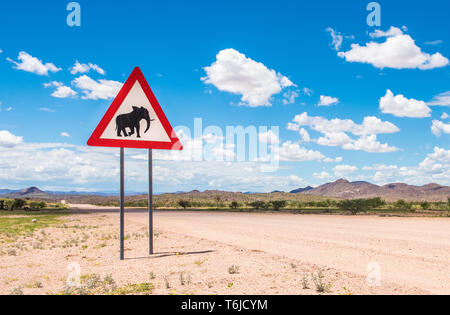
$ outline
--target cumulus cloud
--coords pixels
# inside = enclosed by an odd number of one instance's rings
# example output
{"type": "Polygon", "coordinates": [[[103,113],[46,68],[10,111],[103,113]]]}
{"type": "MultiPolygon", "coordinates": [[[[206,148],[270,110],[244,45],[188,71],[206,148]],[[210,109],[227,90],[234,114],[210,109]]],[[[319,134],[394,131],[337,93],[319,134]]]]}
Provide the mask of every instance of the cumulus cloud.
{"type": "Polygon", "coordinates": [[[442,133],[449,134],[450,134],[450,125],[438,120],[433,120],[432,123],[431,130],[434,135],[438,137],[440,137],[442,133]]]}
{"type": "Polygon", "coordinates": [[[97,81],[93,79],[86,75],[82,75],[71,82],[76,87],[82,90],[83,94],[82,99],[89,99],[96,100],[100,99],[105,100],[114,98],[118,93],[122,87],[123,83],[116,81],[107,80],[101,79],[97,81]]]}
{"type": "Polygon", "coordinates": [[[423,161],[416,166],[403,166],[378,164],[378,165],[364,167],[363,169],[367,171],[375,171],[375,173],[369,176],[376,184],[384,184],[395,181],[398,182],[408,182],[406,183],[421,185],[431,183],[439,183],[442,185],[450,185],[450,151],[439,147],[435,147],[433,152],[429,153],[423,161]]]}
{"type": "Polygon", "coordinates": [[[62,137],[68,137],[66,138],[70,137],[70,134],[66,132],[63,132],[59,135],[62,137]]]}
{"type": "Polygon", "coordinates": [[[433,106],[450,106],[450,91],[448,91],[435,96],[431,102],[428,102],[428,105],[433,106]]]}
{"type": "Polygon", "coordinates": [[[441,119],[448,119],[450,116],[445,112],[441,115],[441,119]]]}
{"type": "Polygon", "coordinates": [[[49,71],[54,73],[63,69],[59,68],[52,63],[44,63],[37,58],[32,56],[24,51],[20,51],[18,58],[18,62],[15,61],[9,58],[6,59],[14,64],[16,69],[41,75],[48,75],[49,71]]]}
{"type": "Polygon", "coordinates": [[[366,135],[361,137],[355,141],[350,143],[344,144],[342,147],[347,150],[359,150],[374,153],[383,153],[394,152],[398,151],[398,148],[391,146],[386,143],[381,143],[377,141],[377,137],[374,133],[373,135],[366,135]]]}
{"type": "Polygon", "coordinates": [[[365,117],[361,125],[349,119],[340,119],[336,118],[330,120],[320,116],[308,116],[307,112],[302,113],[302,114],[295,116],[291,124],[291,128],[303,126],[309,126],[311,129],[325,134],[333,132],[349,132],[355,135],[382,134],[385,133],[395,133],[399,131],[399,128],[392,123],[383,121],[376,117],[370,116],[365,117]]]}
{"type": "Polygon", "coordinates": [[[73,67],[69,69],[71,74],[75,75],[76,74],[80,73],[82,74],[87,73],[91,70],[93,70],[102,75],[105,75],[105,71],[102,68],[95,64],[89,63],[87,64],[81,63],[78,61],[76,61],[73,67]]]}
{"type": "Polygon", "coordinates": [[[53,81],[48,83],[44,83],[44,87],[56,87],[56,90],[50,95],[56,98],[64,98],[73,97],[77,95],[77,93],[71,88],[67,86],[66,86],[61,82],[53,81]]]}
{"type": "Polygon", "coordinates": [[[398,28],[392,27],[387,32],[377,31],[371,34],[371,38],[379,38],[383,37],[387,39],[381,43],[373,41],[361,46],[358,44],[352,44],[350,50],[346,52],[338,52],[338,56],[344,59],[348,62],[354,62],[367,63],[381,69],[387,68],[402,69],[416,69],[425,70],[443,67],[449,65],[449,60],[438,52],[430,54],[424,52],[416,45],[414,40],[408,35],[398,28]]]}
{"type": "Polygon", "coordinates": [[[324,172],[317,173],[313,173],[313,177],[317,179],[323,180],[327,180],[332,178],[332,177],[328,172],[322,171],[324,172]]]}
{"type": "Polygon", "coordinates": [[[243,54],[234,49],[226,49],[219,52],[214,63],[204,69],[207,75],[201,79],[204,83],[213,85],[219,90],[236,94],[242,95],[241,101],[241,105],[246,105],[251,107],[266,106],[271,106],[271,102],[272,96],[278,94],[285,88],[296,86],[288,78],[273,70],[268,68],[263,64],[248,58],[243,54]]]}
{"type": "Polygon", "coordinates": [[[334,171],[336,177],[345,177],[350,174],[355,172],[358,171],[358,167],[349,165],[338,165],[333,168],[333,172],[334,171]]]}
{"type": "Polygon", "coordinates": [[[294,117],[293,122],[288,124],[288,129],[298,131],[303,126],[307,126],[313,130],[321,133],[324,135],[316,140],[319,145],[328,146],[340,146],[345,149],[350,150],[360,150],[368,152],[378,152],[383,153],[396,151],[398,149],[387,144],[382,144],[377,141],[376,134],[386,134],[399,132],[399,128],[390,122],[385,122],[376,117],[372,116],[365,117],[362,123],[358,124],[349,119],[340,119],[336,118],[330,120],[321,116],[311,117],[305,112],[294,117]],[[360,137],[354,140],[348,133],[358,136],[360,137]]]}
{"type": "Polygon", "coordinates": [[[316,105],[321,106],[329,106],[337,104],[339,102],[338,98],[333,97],[329,96],[322,95],[321,94],[319,103],[316,105]]]}
{"type": "Polygon", "coordinates": [[[317,151],[311,150],[301,147],[299,143],[295,143],[288,141],[282,144],[279,150],[280,161],[306,161],[321,160],[325,158],[323,154],[317,151]]]}
{"type": "Polygon", "coordinates": [[[12,133],[6,130],[0,130],[0,147],[5,148],[11,148],[23,143],[23,137],[13,135],[12,133]]]}
{"type": "Polygon", "coordinates": [[[399,117],[422,118],[431,116],[431,110],[424,101],[421,101],[413,99],[409,99],[404,96],[400,94],[395,96],[392,91],[388,89],[385,96],[380,99],[379,104],[380,110],[384,113],[393,115],[399,117]]]}

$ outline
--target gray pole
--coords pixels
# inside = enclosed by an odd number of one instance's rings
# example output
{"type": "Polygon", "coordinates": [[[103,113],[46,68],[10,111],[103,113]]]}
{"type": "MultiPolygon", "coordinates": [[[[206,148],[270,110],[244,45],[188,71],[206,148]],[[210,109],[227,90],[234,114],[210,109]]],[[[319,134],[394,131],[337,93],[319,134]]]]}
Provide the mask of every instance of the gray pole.
{"type": "Polygon", "coordinates": [[[149,254],[152,255],[154,254],[153,247],[153,169],[152,164],[153,160],[152,155],[152,149],[149,149],[149,155],[148,159],[149,167],[149,190],[148,199],[149,231],[149,254]]]}
{"type": "Polygon", "coordinates": [[[120,148],[120,260],[124,260],[124,148],[120,148]]]}

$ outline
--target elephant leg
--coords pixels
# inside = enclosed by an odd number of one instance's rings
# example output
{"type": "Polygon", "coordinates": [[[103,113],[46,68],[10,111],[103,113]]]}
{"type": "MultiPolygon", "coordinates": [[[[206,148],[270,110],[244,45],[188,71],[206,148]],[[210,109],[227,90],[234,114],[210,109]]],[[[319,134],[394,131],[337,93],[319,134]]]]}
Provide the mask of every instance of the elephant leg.
{"type": "Polygon", "coordinates": [[[128,137],[128,132],[127,134],[126,128],[122,128],[122,131],[124,135],[124,137],[128,137]]]}
{"type": "Polygon", "coordinates": [[[134,127],[132,127],[130,128],[131,132],[130,131],[129,136],[133,135],[134,133],[134,127]]]}
{"type": "Polygon", "coordinates": [[[122,129],[118,127],[117,130],[117,137],[121,137],[121,133],[122,129]]]}
{"type": "Polygon", "coordinates": [[[136,127],[137,134],[137,138],[140,138],[140,127],[138,124],[136,127]]]}

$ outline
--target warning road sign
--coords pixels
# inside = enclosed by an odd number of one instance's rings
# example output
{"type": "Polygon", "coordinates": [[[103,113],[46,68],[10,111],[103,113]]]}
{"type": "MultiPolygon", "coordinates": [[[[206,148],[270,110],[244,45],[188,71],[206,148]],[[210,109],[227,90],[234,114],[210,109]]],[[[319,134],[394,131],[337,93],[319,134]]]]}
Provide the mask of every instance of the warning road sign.
{"type": "Polygon", "coordinates": [[[141,71],[137,66],[133,71],[128,79],[125,83],[87,143],[90,146],[134,148],[173,150],[182,150],[182,146],[174,131],[141,71]]]}

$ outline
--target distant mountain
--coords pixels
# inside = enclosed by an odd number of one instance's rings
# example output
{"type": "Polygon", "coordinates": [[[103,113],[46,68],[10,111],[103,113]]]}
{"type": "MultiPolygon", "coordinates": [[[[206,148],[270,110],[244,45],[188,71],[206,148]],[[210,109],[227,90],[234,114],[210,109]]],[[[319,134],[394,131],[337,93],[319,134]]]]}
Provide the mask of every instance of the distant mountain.
{"type": "Polygon", "coordinates": [[[290,193],[295,194],[306,192],[314,189],[313,187],[309,186],[308,186],[304,188],[300,188],[295,190],[290,191],[290,193]]]}
{"type": "Polygon", "coordinates": [[[45,194],[45,192],[36,187],[28,187],[30,188],[26,188],[20,191],[16,192],[16,194],[20,196],[24,196],[34,194],[45,194]]]}
{"type": "Polygon", "coordinates": [[[4,195],[18,192],[19,191],[21,190],[16,190],[4,189],[0,189],[0,195],[4,195]]]}
{"type": "Polygon", "coordinates": [[[414,200],[418,201],[422,200],[433,201],[446,201],[449,196],[450,198],[450,187],[438,185],[439,184],[430,184],[422,186],[417,186],[400,183],[394,183],[380,186],[363,181],[351,182],[344,179],[340,179],[334,182],[325,184],[311,190],[302,193],[306,194],[347,199],[367,198],[380,197],[386,200],[391,201],[402,199],[411,201],[414,200]]]}

